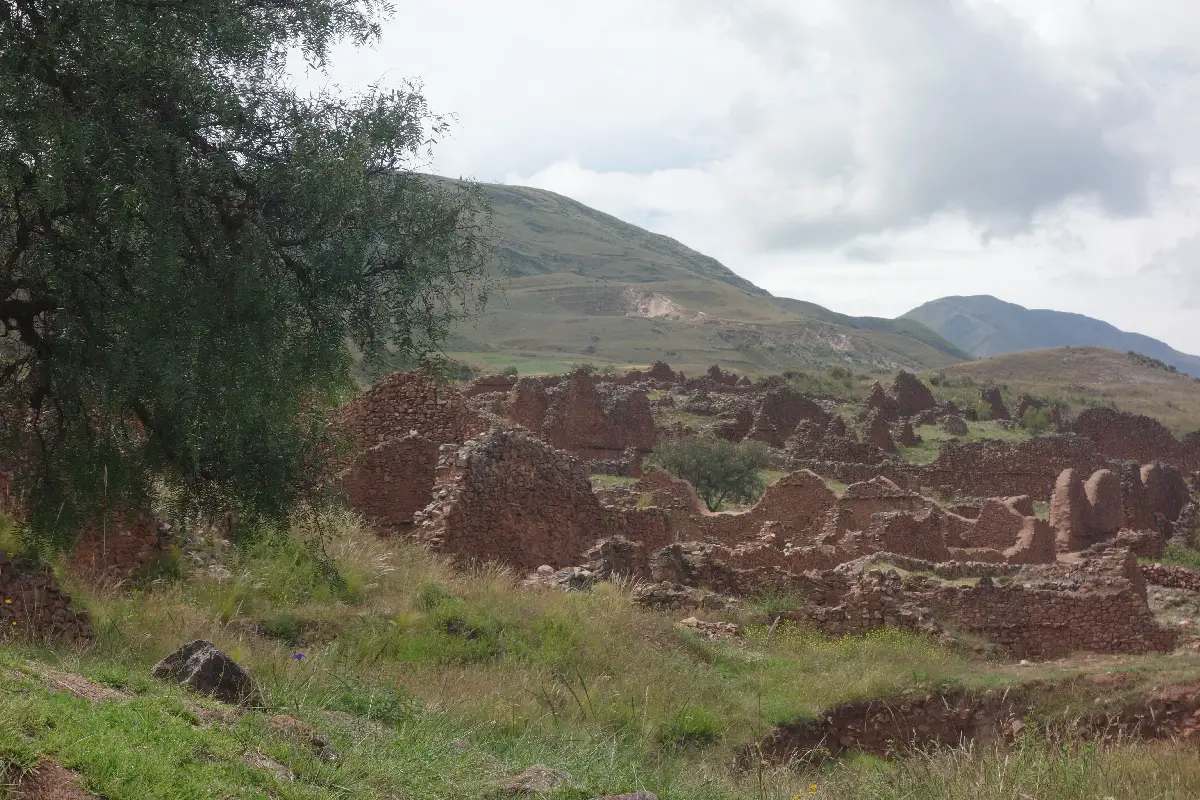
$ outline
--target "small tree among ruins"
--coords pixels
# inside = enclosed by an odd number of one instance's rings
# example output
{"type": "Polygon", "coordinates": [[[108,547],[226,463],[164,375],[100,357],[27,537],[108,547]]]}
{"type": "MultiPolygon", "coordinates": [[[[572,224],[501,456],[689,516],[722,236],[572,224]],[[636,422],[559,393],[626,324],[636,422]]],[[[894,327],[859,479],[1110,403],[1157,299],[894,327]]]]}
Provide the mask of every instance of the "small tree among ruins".
{"type": "Polygon", "coordinates": [[[719,511],[725,502],[751,502],[757,500],[766,487],[760,473],[768,464],[768,455],[765,447],[754,440],[736,443],[712,437],[694,437],[658,445],[650,459],[672,474],[690,482],[710,511],[719,511]]]}
{"type": "Polygon", "coordinates": [[[483,187],[425,176],[430,148],[447,130],[448,120],[431,112],[419,87],[301,94],[288,75],[289,56],[299,53],[318,70],[337,42],[374,43],[390,4],[373,0],[24,0],[0,4],[0,324],[0,461],[21,463],[16,490],[27,498],[29,530],[64,544],[101,507],[135,507],[160,484],[187,506],[214,513],[234,508],[243,517],[280,518],[320,478],[326,410],[353,389],[349,344],[370,363],[434,352],[456,322],[479,310],[491,285],[492,228],[483,187]]]}

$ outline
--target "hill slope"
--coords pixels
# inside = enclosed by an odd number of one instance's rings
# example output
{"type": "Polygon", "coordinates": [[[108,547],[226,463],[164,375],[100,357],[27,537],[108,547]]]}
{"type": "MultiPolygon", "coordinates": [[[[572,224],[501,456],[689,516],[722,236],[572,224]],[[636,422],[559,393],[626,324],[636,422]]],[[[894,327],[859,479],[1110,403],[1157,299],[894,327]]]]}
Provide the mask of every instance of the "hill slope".
{"type": "Polygon", "coordinates": [[[1092,346],[1121,351],[1133,351],[1165,363],[1193,376],[1200,376],[1200,357],[1181,353],[1162,342],[1144,335],[1122,331],[1106,322],[1082,315],[1048,310],[1034,310],[984,295],[947,297],[932,301],[908,312],[901,317],[921,323],[970,353],[983,357],[1022,351],[1067,346],[1092,346]]]}
{"type": "Polygon", "coordinates": [[[481,318],[459,329],[447,348],[453,356],[486,369],[513,365],[524,371],[556,370],[572,362],[588,361],[598,364],[647,364],[661,358],[688,371],[701,370],[714,363],[744,372],[759,373],[847,364],[861,369],[887,371],[945,366],[969,359],[970,355],[927,327],[913,321],[848,317],[802,301],[774,297],[712,259],[662,235],[655,234],[557,194],[527,187],[486,185],[500,239],[496,270],[503,275],[503,290],[481,318]]]}
{"type": "Polygon", "coordinates": [[[1006,400],[1011,403],[1022,393],[1067,401],[1072,417],[1089,407],[1102,405],[1154,417],[1172,429],[1177,436],[1200,429],[1200,379],[1168,371],[1127,353],[1092,347],[1066,347],[1021,352],[972,361],[942,370],[946,379],[937,391],[943,396],[970,405],[978,398],[980,385],[994,384],[1001,386],[1006,400]]]}

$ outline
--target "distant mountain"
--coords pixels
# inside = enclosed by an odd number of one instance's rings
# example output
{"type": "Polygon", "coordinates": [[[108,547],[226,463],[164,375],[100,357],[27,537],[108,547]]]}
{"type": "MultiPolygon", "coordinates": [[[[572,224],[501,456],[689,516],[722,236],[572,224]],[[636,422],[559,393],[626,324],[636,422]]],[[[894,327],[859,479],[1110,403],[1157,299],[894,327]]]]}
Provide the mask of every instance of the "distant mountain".
{"type": "Polygon", "coordinates": [[[971,359],[969,354],[916,321],[844,316],[813,304],[771,295],[715,260],[668,237],[656,234],[553,192],[511,185],[485,185],[500,238],[495,269],[504,290],[493,298],[483,316],[460,327],[447,345],[447,354],[483,370],[516,366],[522,372],[559,370],[570,363],[591,362],[598,367],[648,364],[660,358],[692,374],[714,363],[746,373],[767,373],[795,369],[817,369],[834,364],[872,371],[942,367],[971,359]]]}
{"type": "Polygon", "coordinates": [[[904,314],[901,318],[921,323],[975,356],[986,357],[1022,351],[1069,346],[1095,346],[1124,352],[1131,351],[1162,362],[1192,376],[1200,376],[1200,357],[1178,352],[1165,343],[1144,335],[1122,331],[1110,324],[1084,315],[1048,310],[1033,310],[986,295],[946,297],[929,302],[904,314]]]}

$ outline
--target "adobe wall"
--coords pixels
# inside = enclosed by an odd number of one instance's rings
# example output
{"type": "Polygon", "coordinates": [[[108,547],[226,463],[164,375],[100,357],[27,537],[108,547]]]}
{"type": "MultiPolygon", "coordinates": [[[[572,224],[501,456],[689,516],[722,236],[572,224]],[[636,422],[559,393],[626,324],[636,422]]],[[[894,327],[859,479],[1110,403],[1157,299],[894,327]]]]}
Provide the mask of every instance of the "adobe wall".
{"type": "Polygon", "coordinates": [[[1016,443],[988,441],[945,443],[938,457],[926,467],[910,470],[924,485],[936,487],[947,486],[976,497],[1004,497],[1026,495],[1038,498],[1047,497],[1053,492],[1058,477],[1065,469],[1074,468],[1089,475],[1107,465],[1105,459],[1096,452],[1090,439],[1074,435],[1051,435],[1016,443]]]}
{"type": "Polygon", "coordinates": [[[46,565],[37,565],[25,558],[12,556],[0,550],[0,640],[15,635],[55,640],[82,641],[90,640],[93,634],[89,614],[74,609],[70,596],[59,588],[51,568],[46,565]]]}
{"type": "Polygon", "coordinates": [[[413,514],[422,509],[431,501],[439,453],[439,444],[417,433],[383,442],[360,453],[351,467],[338,476],[339,487],[350,503],[378,532],[392,535],[404,531],[412,522],[413,514]]]}
{"type": "Polygon", "coordinates": [[[1158,461],[1176,463],[1180,448],[1180,444],[1166,427],[1156,420],[1146,416],[1104,408],[1091,408],[1081,413],[1071,426],[1074,432],[1091,440],[1099,453],[1109,459],[1118,460],[1133,460],[1143,464],[1158,461]]]}
{"type": "Polygon", "coordinates": [[[436,443],[461,443],[487,429],[491,423],[480,412],[471,407],[458,389],[448,385],[440,385],[430,377],[418,372],[405,372],[388,375],[334,414],[334,425],[342,434],[348,436],[359,449],[366,449],[389,440],[407,436],[413,431],[436,443]]]}
{"type": "Polygon", "coordinates": [[[527,428],[554,446],[594,460],[608,460],[620,457],[629,447],[643,454],[653,448],[655,440],[655,425],[647,395],[642,391],[616,385],[612,382],[601,382],[581,372],[576,372],[557,385],[550,386],[542,379],[522,378],[515,383],[508,399],[505,415],[511,420],[527,428]]]}
{"type": "Polygon", "coordinates": [[[77,539],[67,561],[67,570],[73,575],[89,583],[118,582],[130,578],[140,569],[148,567],[169,553],[172,536],[169,527],[159,522],[148,513],[125,515],[114,513],[105,522],[88,526],[77,539]]]}
{"type": "Polygon", "coordinates": [[[828,634],[855,633],[887,625],[934,632],[943,626],[980,637],[1001,646],[1017,658],[1044,659],[1064,657],[1074,652],[1127,653],[1166,652],[1174,648],[1176,632],[1160,628],[1148,607],[1135,560],[1127,551],[1117,551],[1084,567],[1068,571],[1051,566],[1028,568],[1002,584],[986,578],[973,587],[931,586],[918,575],[906,580],[893,571],[868,570],[833,606],[807,608],[804,615],[828,634]]]}
{"type": "MultiPolygon", "coordinates": [[[[572,455],[556,449],[519,428],[498,426],[458,447],[444,447],[433,492],[437,499],[414,517],[417,521],[416,537],[438,550],[465,560],[498,561],[529,571],[546,564],[557,569],[577,564],[596,542],[619,530],[650,538],[666,528],[656,527],[650,515],[623,523],[612,523],[593,492],[584,465],[572,455]]],[[[646,541],[645,547],[661,546],[664,542],[646,541]]]]}

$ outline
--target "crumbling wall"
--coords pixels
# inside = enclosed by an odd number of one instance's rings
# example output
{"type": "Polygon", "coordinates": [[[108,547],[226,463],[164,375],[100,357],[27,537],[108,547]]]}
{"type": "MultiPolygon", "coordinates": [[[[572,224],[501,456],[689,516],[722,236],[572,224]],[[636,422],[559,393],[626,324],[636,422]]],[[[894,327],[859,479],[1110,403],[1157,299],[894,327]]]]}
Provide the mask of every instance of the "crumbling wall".
{"type": "Polygon", "coordinates": [[[1081,413],[1072,424],[1072,430],[1092,441],[1100,454],[1109,459],[1118,460],[1133,460],[1143,464],[1158,461],[1174,464],[1180,448],[1179,443],[1167,428],[1156,420],[1146,416],[1104,408],[1090,408],[1081,413]]]}
{"type": "Polygon", "coordinates": [[[936,407],[936,401],[930,389],[918,378],[914,375],[905,371],[901,371],[896,376],[887,393],[893,402],[897,413],[904,417],[910,417],[936,407]]]}
{"type": "Polygon", "coordinates": [[[1090,439],[1067,434],[1040,437],[1017,443],[986,441],[944,443],[938,458],[925,467],[911,470],[924,486],[947,486],[976,497],[1002,497],[1024,495],[1047,497],[1052,493],[1059,475],[1066,469],[1073,468],[1088,475],[1106,466],[1106,461],[1096,453],[1090,439]]]}
{"type": "Polygon", "coordinates": [[[339,476],[340,488],[352,507],[381,533],[392,534],[402,532],[411,524],[414,513],[424,508],[431,500],[438,459],[438,444],[418,434],[412,434],[378,444],[363,451],[351,466],[339,476]]]}
{"type": "Polygon", "coordinates": [[[584,553],[609,532],[601,506],[593,493],[583,464],[576,457],[554,448],[518,428],[498,426],[456,448],[444,448],[433,493],[437,499],[415,517],[419,523],[416,536],[438,550],[465,560],[498,561],[523,569],[535,569],[544,564],[557,568],[578,564],[584,553]]]}
{"type": "Polygon", "coordinates": [[[77,539],[67,561],[67,569],[73,575],[89,583],[120,582],[168,555],[172,538],[169,526],[160,522],[147,512],[125,514],[113,512],[100,522],[89,525],[77,539]]]}
{"type": "Polygon", "coordinates": [[[88,612],[75,610],[70,596],[59,587],[52,570],[48,565],[38,565],[23,557],[14,557],[0,550],[0,640],[13,635],[29,636],[39,639],[78,641],[90,640],[93,634],[88,612]]]}
{"type": "Polygon", "coordinates": [[[351,439],[359,449],[369,448],[392,439],[408,436],[413,431],[436,443],[461,443],[487,429],[491,422],[469,405],[456,387],[439,384],[428,376],[417,372],[404,372],[387,376],[361,395],[337,411],[334,418],[336,428],[351,439]]]}

